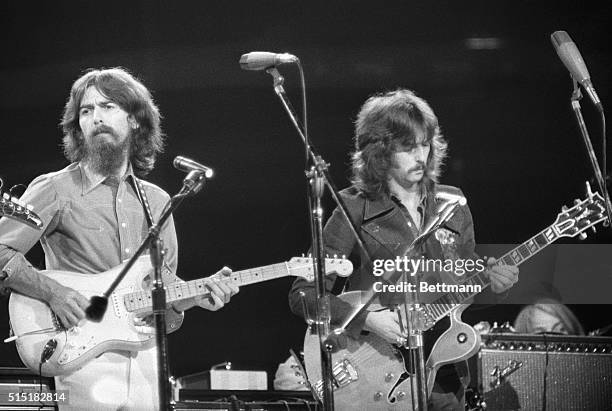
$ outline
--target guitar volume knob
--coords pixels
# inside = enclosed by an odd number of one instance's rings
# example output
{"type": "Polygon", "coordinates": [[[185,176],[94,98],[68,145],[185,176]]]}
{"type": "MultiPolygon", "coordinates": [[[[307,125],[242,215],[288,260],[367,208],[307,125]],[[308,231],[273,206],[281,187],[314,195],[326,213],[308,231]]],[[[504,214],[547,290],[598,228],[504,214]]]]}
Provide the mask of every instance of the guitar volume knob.
{"type": "Polygon", "coordinates": [[[391,382],[394,378],[395,377],[393,373],[389,372],[385,375],[385,382],[391,382]]]}
{"type": "Polygon", "coordinates": [[[376,401],[380,401],[382,399],[383,395],[383,393],[379,391],[374,394],[374,400],[376,401]]]}

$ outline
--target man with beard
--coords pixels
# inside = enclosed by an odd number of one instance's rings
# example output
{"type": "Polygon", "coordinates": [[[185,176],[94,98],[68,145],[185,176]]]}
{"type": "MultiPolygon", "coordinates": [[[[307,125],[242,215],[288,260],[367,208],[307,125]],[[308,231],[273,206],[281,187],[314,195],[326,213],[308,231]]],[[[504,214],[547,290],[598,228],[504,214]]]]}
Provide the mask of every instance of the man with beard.
{"type": "MultiPolygon", "coordinates": [[[[76,327],[84,318],[89,301],[82,294],[43,275],[23,257],[38,240],[42,244],[47,269],[93,274],[109,270],[130,258],[147,235],[149,226],[147,204],[153,221],[160,217],[170,195],[153,184],[140,180],[153,169],[156,156],[163,148],[159,111],[146,87],[122,68],[88,71],[74,83],[65,107],[61,124],[64,132],[64,153],[72,163],[62,170],[38,177],[30,185],[21,200],[33,206],[44,222],[44,228],[38,231],[8,219],[0,219],[0,291],[10,289],[46,302],[65,328],[76,327]]],[[[70,404],[60,403],[60,409],[91,410],[139,409],[146,410],[158,409],[156,353],[154,349],[135,352],[107,352],[72,374],[56,377],[56,389],[68,390],[70,404]]],[[[231,273],[225,267],[207,281],[211,297],[181,300],[167,310],[168,322],[181,325],[183,311],[197,305],[209,310],[219,310],[238,290],[236,286],[219,281],[219,277],[231,273]]],[[[170,272],[175,273],[177,266],[177,241],[173,219],[168,219],[160,235],[166,250],[165,263],[170,272]]],[[[176,277],[170,276],[165,281],[177,281],[176,277]]]]}

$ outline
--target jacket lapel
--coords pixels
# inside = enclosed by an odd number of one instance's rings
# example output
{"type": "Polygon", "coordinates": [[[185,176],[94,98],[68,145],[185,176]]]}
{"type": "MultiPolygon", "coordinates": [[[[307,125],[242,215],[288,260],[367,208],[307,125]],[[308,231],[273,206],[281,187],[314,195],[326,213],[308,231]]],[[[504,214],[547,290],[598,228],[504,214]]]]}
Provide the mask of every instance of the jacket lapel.
{"type": "MultiPolygon", "coordinates": [[[[389,197],[375,200],[366,199],[364,206],[364,216],[362,226],[363,231],[378,243],[374,246],[382,247],[394,258],[402,253],[402,248],[411,243],[413,239],[413,235],[407,225],[404,217],[399,209],[389,197]]],[[[373,255],[378,254],[374,250],[370,250],[373,255]]]]}

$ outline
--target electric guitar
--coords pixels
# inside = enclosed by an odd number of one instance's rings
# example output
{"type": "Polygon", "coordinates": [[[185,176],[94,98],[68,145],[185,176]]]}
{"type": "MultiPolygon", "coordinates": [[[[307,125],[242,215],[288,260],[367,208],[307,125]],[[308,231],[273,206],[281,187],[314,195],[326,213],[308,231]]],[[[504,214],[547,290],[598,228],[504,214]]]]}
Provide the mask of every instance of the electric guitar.
{"type": "MultiPolygon", "coordinates": [[[[413,380],[414,370],[410,361],[408,349],[399,348],[373,333],[366,333],[355,339],[348,338],[346,347],[332,354],[332,368],[335,404],[337,410],[353,410],[356,403],[361,409],[376,410],[400,410],[411,409],[413,400],[417,398],[416,384],[413,380]]],[[[453,292],[434,297],[430,302],[408,312],[421,331],[429,330],[447,315],[450,319],[450,326],[433,344],[426,363],[427,386],[430,396],[437,371],[444,365],[466,360],[478,351],[480,344],[480,336],[471,326],[461,321],[461,314],[470,305],[465,303],[477,294],[476,292],[453,292]]],[[[552,243],[562,237],[575,237],[586,238],[585,231],[606,219],[603,198],[597,193],[592,193],[587,186],[588,196],[584,201],[575,200],[575,205],[570,208],[564,207],[553,224],[498,259],[501,264],[520,265],[552,243]]],[[[304,343],[304,356],[309,382],[321,400],[323,389],[320,362],[320,342],[316,331],[307,331],[304,343]]],[[[470,285],[479,285],[484,289],[490,284],[486,272],[480,272],[465,279],[461,284],[470,285]]],[[[360,291],[343,293],[337,297],[356,307],[363,304],[360,291]]],[[[389,308],[373,303],[367,309],[371,311],[379,311],[389,308]]]]}
{"type": "MultiPolygon", "coordinates": [[[[136,351],[144,350],[155,345],[155,329],[143,323],[142,318],[152,312],[151,293],[143,288],[143,279],[153,271],[149,255],[139,258],[110,297],[108,308],[101,322],[84,321],[82,326],[64,329],[46,302],[13,292],[9,298],[9,315],[14,336],[7,340],[16,340],[17,350],[24,364],[34,372],[47,376],[54,376],[70,373],[81,368],[90,360],[110,350],[136,351]]],[[[290,261],[236,272],[226,277],[216,278],[239,286],[262,282],[287,276],[299,276],[309,280],[314,280],[313,259],[306,257],[294,257],[290,261]]],[[[85,296],[100,295],[107,289],[124,264],[97,275],[57,271],[42,271],[40,275],[45,275],[80,292],[85,296]]],[[[193,297],[210,295],[206,279],[197,279],[186,282],[176,282],[166,286],[166,300],[169,308],[172,303],[193,297]]],[[[348,259],[327,258],[325,264],[327,273],[335,273],[341,276],[349,276],[354,268],[348,259]]],[[[169,331],[177,330],[182,317],[174,323],[167,325],[169,331]]]]}

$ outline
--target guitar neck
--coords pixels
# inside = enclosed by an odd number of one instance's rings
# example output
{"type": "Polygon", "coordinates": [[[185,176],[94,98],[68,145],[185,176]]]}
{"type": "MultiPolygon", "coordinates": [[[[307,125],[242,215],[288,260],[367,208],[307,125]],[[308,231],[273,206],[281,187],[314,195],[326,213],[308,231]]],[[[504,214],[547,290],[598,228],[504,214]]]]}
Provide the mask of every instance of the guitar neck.
{"type": "MultiPolygon", "coordinates": [[[[541,251],[560,237],[554,228],[553,224],[523,243],[509,251],[498,259],[498,264],[514,265],[518,266],[526,261],[541,251]]],[[[426,306],[429,314],[437,320],[443,317],[449,311],[478,294],[478,292],[455,292],[448,293],[437,299],[432,303],[426,306]]],[[[476,288],[484,289],[490,285],[490,281],[484,270],[465,279],[461,284],[465,285],[480,286],[476,288]]],[[[465,289],[475,289],[470,286],[465,289]]]]}
{"type": "MultiPolygon", "coordinates": [[[[287,263],[278,263],[252,269],[248,269],[234,272],[229,276],[221,278],[220,281],[241,286],[272,280],[290,275],[290,271],[287,263]]],[[[207,279],[203,278],[185,282],[178,282],[166,286],[166,301],[168,305],[182,300],[199,296],[206,297],[210,295],[210,291],[207,285],[207,279]]],[[[151,292],[147,291],[139,291],[126,294],[123,298],[125,306],[128,311],[145,311],[152,308],[151,292]]]]}

